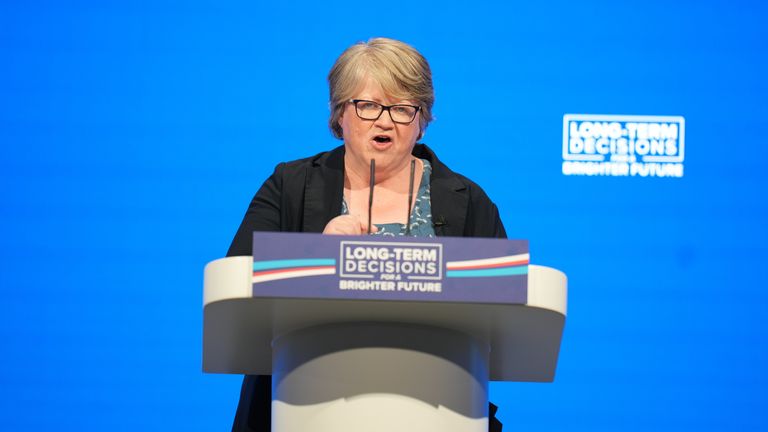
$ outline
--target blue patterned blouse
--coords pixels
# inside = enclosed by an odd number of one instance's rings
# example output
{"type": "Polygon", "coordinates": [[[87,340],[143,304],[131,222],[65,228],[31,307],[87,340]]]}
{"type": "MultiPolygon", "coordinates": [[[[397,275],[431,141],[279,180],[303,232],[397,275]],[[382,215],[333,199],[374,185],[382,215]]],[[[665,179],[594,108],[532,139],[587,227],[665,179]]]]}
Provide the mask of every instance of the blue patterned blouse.
{"type": "MultiPolygon", "coordinates": [[[[424,166],[419,188],[416,195],[414,208],[411,213],[409,221],[410,225],[410,236],[417,237],[435,237],[435,231],[432,223],[430,181],[430,177],[432,169],[431,165],[428,160],[421,159],[424,166]]],[[[379,231],[371,235],[390,236],[404,236],[406,225],[399,223],[386,223],[384,224],[375,224],[379,231]]],[[[348,207],[345,199],[343,197],[341,215],[349,214],[348,207]]]]}

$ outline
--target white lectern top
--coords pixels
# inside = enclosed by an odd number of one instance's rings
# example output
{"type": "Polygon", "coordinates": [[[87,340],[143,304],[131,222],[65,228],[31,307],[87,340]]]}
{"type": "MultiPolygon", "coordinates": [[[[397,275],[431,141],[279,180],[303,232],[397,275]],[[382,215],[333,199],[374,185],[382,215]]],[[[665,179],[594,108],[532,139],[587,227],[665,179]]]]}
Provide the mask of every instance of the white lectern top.
{"type": "Polygon", "coordinates": [[[490,380],[507,381],[549,382],[554,379],[566,313],[567,295],[567,279],[563,273],[552,268],[530,265],[528,275],[528,299],[525,305],[463,303],[446,303],[415,301],[269,298],[254,297],[253,292],[253,257],[241,256],[216,260],[206,265],[204,280],[204,339],[203,368],[205,372],[245,374],[270,374],[272,370],[272,342],[282,335],[298,330],[324,324],[366,322],[389,322],[432,326],[460,331],[489,344],[490,380]]]}

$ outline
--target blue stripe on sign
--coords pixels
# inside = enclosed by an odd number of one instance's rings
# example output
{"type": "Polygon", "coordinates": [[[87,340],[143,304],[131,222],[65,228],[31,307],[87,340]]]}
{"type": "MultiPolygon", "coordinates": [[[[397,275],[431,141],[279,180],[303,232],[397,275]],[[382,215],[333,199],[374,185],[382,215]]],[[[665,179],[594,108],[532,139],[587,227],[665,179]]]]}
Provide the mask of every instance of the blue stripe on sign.
{"type": "Polygon", "coordinates": [[[267,270],[284,268],[299,267],[309,267],[313,266],[336,265],[336,259],[289,259],[285,260],[253,261],[253,271],[267,270]]]}
{"type": "Polygon", "coordinates": [[[466,277],[490,277],[501,276],[522,275],[528,273],[528,266],[517,266],[515,267],[510,267],[489,269],[467,270],[448,270],[446,273],[446,277],[459,277],[457,278],[466,277]]]}

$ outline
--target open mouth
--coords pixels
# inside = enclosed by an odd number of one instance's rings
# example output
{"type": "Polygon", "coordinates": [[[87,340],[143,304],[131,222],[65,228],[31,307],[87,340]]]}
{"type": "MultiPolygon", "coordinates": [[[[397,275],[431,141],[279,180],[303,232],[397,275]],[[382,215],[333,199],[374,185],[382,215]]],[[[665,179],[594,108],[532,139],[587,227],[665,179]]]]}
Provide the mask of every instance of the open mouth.
{"type": "Polygon", "coordinates": [[[376,142],[382,144],[391,142],[391,138],[387,136],[382,135],[378,135],[373,138],[373,140],[376,142]]]}

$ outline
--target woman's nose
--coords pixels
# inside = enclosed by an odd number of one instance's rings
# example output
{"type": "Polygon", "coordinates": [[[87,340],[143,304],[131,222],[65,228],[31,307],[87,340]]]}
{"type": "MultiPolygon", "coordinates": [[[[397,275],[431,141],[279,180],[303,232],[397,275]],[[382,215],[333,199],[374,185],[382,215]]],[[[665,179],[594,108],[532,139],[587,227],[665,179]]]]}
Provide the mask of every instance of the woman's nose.
{"type": "Polygon", "coordinates": [[[378,119],[374,123],[380,126],[390,128],[394,126],[395,123],[393,121],[391,117],[391,111],[388,109],[384,109],[378,119]]]}

